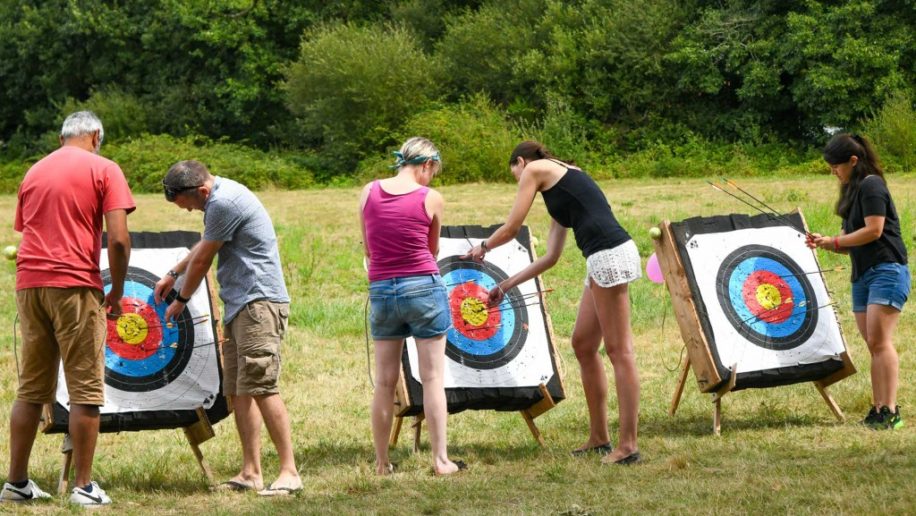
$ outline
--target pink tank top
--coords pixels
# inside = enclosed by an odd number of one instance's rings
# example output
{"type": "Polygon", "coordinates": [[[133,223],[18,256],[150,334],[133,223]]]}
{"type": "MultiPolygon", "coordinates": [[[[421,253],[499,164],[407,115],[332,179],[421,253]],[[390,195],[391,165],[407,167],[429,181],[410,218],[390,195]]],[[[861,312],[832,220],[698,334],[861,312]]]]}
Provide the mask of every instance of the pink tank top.
{"type": "Polygon", "coordinates": [[[371,257],[368,268],[369,280],[374,281],[425,274],[438,274],[439,270],[435,258],[429,250],[428,240],[429,228],[432,222],[425,208],[425,200],[429,191],[429,187],[422,187],[408,193],[396,195],[384,191],[377,180],[370,186],[370,192],[363,211],[367,242],[371,257]]]}

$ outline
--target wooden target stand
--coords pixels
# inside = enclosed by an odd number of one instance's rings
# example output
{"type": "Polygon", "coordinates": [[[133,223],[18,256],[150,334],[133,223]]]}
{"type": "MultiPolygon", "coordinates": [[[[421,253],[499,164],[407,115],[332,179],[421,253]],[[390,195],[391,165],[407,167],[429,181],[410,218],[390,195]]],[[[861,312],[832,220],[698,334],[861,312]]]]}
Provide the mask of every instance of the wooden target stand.
{"type": "MultiPolygon", "coordinates": [[[[210,486],[215,485],[215,479],[211,468],[200,449],[200,445],[215,436],[215,432],[203,406],[195,410],[198,420],[191,424],[182,428],[191,450],[210,486]]],[[[69,434],[65,432],[61,446],[63,461],[58,483],[58,494],[65,494],[69,491],[70,477],[72,466],[72,442],[69,434]]],[[[224,342],[222,326],[220,325],[221,315],[217,304],[212,301],[213,322],[216,329],[216,344],[221,369],[223,365],[222,344],[224,342]]],[[[43,406],[43,432],[50,428],[53,422],[52,416],[53,412],[51,403],[43,406]]],[[[207,273],[207,283],[211,300],[217,299],[214,278],[212,272],[207,273]]],[[[227,397],[228,412],[232,414],[233,408],[232,397],[227,397]]]]}
{"type": "MultiPolygon", "coordinates": [[[[556,402],[550,394],[546,385],[542,383],[538,387],[543,398],[530,407],[519,412],[536,442],[541,446],[545,446],[545,439],[533,420],[556,406],[556,402]]],[[[406,383],[402,367],[395,390],[394,411],[395,419],[389,441],[389,447],[396,447],[405,417],[412,417],[404,415],[411,407],[406,383]]],[[[413,439],[412,452],[417,453],[420,447],[420,439],[423,421],[425,417],[422,413],[413,417],[413,423],[410,425],[413,431],[413,439]]],[[[541,286],[540,301],[544,308],[543,312],[547,331],[551,343],[555,343],[552,323],[546,308],[546,299],[543,281],[539,275],[538,281],[541,286]]],[[[554,344],[551,348],[552,357],[556,366],[561,389],[565,394],[565,388],[559,355],[554,344]]]]}
{"type": "MultiPolygon", "coordinates": [[[[728,368],[730,372],[725,379],[719,373],[711,353],[707,338],[699,319],[697,309],[691,293],[685,269],[679,255],[670,222],[666,220],[659,225],[662,234],[654,242],[657,258],[670,294],[675,316],[687,349],[687,359],[679,374],[668,413],[672,418],[675,414],[680,402],[690,369],[693,369],[700,392],[712,394],[713,412],[713,434],[721,435],[721,399],[735,388],[737,363],[728,368]]],[[[840,332],[846,352],[841,353],[843,367],[822,379],[812,382],[831,411],[839,422],[845,421],[844,414],[827,390],[828,386],[855,373],[842,332],[840,332]]]]}

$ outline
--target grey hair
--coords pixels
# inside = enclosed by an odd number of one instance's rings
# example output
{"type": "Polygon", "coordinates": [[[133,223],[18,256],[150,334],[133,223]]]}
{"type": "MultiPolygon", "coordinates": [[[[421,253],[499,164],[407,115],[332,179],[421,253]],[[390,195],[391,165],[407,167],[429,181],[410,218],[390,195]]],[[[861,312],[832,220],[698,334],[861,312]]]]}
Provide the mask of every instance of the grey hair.
{"type": "Polygon", "coordinates": [[[204,164],[195,160],[184,160],[176,163],[170,167],[163,181],[163,184],[176,189],[186,188],[203,185],[212,175],[204,164]]]}
{"type": "Polygon", "coordinates": [[[64,121],[59,136],[65,140],[74,137],[90,134],[99,131],[99,141],[101,142],[104,137],[104,130],[100,120],[92,111],[81,111],[70,114],[64,121]]]}
{"type": "Polygon", "coordinates": [[[422,156],[431,158],[439,153],[437,147],[429,140],[422,137],[417,136],[409,138],[401,147],[400,152],[404,162],[409,162],[413,159],[422,156]]]}

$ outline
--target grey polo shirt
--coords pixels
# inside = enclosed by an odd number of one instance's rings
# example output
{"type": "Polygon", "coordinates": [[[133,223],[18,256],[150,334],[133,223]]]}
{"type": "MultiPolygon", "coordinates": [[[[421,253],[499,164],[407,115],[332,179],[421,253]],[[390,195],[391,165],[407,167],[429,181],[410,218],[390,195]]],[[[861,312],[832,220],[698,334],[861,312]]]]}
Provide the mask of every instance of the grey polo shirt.
{"type": "Polygon", "coordinates": [[[213,188],[204,207],[204,240],[224,242],[218,253],[217,279],[220,286],[220,296],[225,306],[224,323],[229,324],[243,307],[252,301],[265,300],[287,304],[290,300],[285,284],[279,254],[277,239],[269,214],[256,196],[244,186],[230,179],[215,177],[213,188]]]}

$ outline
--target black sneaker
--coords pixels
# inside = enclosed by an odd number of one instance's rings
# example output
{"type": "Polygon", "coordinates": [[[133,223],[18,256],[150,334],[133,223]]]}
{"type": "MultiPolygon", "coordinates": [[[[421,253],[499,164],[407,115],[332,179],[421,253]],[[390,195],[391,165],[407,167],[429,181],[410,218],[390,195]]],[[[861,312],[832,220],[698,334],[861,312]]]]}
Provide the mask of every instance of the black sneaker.
{"type": "Polygon", "coordinates": [[[861,422],[863,425],[871,427],[875,425],[879,415],[877,408],[874,406],[872,406],[869,411],[867,415],[861,422]]]}
{"type": "Polygon", "coordinates": [[[881,424],[880,428],[885,429],[898,429],[903,427],[904,423],[900,415],[899,405],[895,407],[895,411],[891,412],[888,406],[882,406],[879,413],[879,417],[881,418],[881,424]]]}

